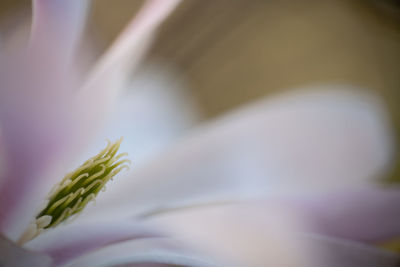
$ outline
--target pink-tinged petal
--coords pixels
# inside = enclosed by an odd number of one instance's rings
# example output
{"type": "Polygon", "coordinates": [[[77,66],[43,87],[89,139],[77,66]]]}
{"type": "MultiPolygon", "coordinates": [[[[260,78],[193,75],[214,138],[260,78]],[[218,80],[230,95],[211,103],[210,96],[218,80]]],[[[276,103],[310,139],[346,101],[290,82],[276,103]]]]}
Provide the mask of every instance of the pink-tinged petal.
{"type": "MultiPolygon", "coordinates": [[[[79,128],[75,119],[76,113],[71,108],[72,96],[69,90],[75,85],[72,79],[62,75],[49,75],[48,68],[42,68],[41,61],[32,58],[27,51],[22,51],[19,56],[7,56],[0,66],[0,123],[2,143],[2,153],[4,157],[5,169],[1,171],[0,204],[0,231],[10,239],[15,240],[35,214],[36,210],[52,185],[47,183],[52,179],[61,179],[51,175],[59,167],[62,160],[67,154],[79,128]]],[[[54,184],[54,180],[50,182],[54,184]]]]}
{"type": "Polygon", "coordinates": [[[176,267],[174,265],[158,263],[132,263],[130,264],[125,264],[121,265],[119,264],[113,266],[124,267],[176,267]]]}
{"type": "Polygon", "coordinates": [[[131,221],[111,221],[109,222],[99,222],[88,224],[73,224],[61,226],[55,229],[52,229],[42,234],[35,239],[26,244],[26,247],[34,251],[49,255],[52,259],[54,265],[60,265],[65,264],[87,253],[119,242],[158,238],[164,237],[160,233],[155,230],[145,226],[140,223],[135,223],[131,221]]]}
{"type": "Polygon", "coordinates": [[[389,189],[377,188],[365,188],[357,190],[350,190],[339,192],[334,192],[291,198],[287,203],[294,208],[297,212],[301,213],[310,220],[314,231],[325,235],[358,241],[378,243],[400,236],[400,208],[400,190],[393,188],[389,189]]]}
{"type": "Polygon", "coordinates": [[[166,17],[170,14],[180,1],[178,0],[147,0],[144,5],[137,15],[128,25],[121,35],[95,65],[89,74],[80,91],[78,97],[82,106],[85,106],[85,112],[83,120],[99,126],[114,104],[121,90],[125,85],[133,68],[137,66],[140,61],[149,47],[151,41],[157,29],[166,17]],[[92,101],[93,97],[96,97],[96,101],[92,101]]]}
{"type": "Polygon", "coordinates": [[[139,266],[146,267],[155,266],[159,267],[164,266],[185,266],[208,267],[212,267],[221,266],[208,261],[200,254],[191,250],[185,246],[186,244],[171,238],[150,238],[118,243],[106,247],[84,255],[68,264],[67,267],[100,266],[139,266]]]}
{"type": "Polygon", "coordinates": [[[345,239],[341,239],[315,235],[309,235],[302,238],[314,247],[314,254],[320,263],[316,266],[333,267],[353,267],[357,266],[370,267],[397,267],[400,263],[400,256],[394,253],[380,249],[380,248],[346,240],[345,239]]]}
{"type": "Polygon", "coordinates": [[[397,266],[400,259],[399,255],[385,251],[379,248],[347,240],[306,233],[309,229],[303,217],[282,206],[277,206],[273,203],[253,202],[227,205],[195,207],[168,212],[148,219],[148,222],[162,226],[172,236],[201,252],[206,259],[212,262],[218,262],[217,266],[276,266],[317,267],[321,266],[328,267],[342,266],[346,267],[361,266],[376,267],[380,266],[385,267],[397,266]]]}
{"type": "Polygon", "coordinates": [[[309,229],[307,223],[308,219],[289,208],[266,202],[248,202],[228,205],[195,207],[173,211],[149,218],[150,222],[158,224],[169,230],[170,234],[179,240],[183,240],[187,243],[208,255],[215,255],[214,259],[219,259],[219,266],[260,266],[333,267],[340,266],[346,267],[361,266],[376,267],[380,266],[385,267],[399,266],[400,259],[399,255],[375,247],[353,241],[306,233],[309,229]]]}
{"type": "Polygon", "coordinates": [[[312,251],[309,251],[307,244],[296,240],[296,235],[302,228],[302,219],[294,216],[283,209],[277,209],[273,206],[267,206],[267,213],[263,204],[255,203],[240,203],[225,205],[214,205],[195,207],[173,211],[149,218],[148,221],[162,227],[174,237],[208,256],[211,262],[217,262],[216,266],[313,266],[312,251]]]}
{"type": "Polygon", "coordinates": [[[77,133],[80,129],[80,125],[76,118],[78,114],[74,107],[75,103],[72,94],[77,85],[74,74],[68,66],[82,30],[86,13],[87,1],[57,1],[38,0],[33,3],[34,14],[31,41],[28,49],[18,49],[6,54],[2,53],[2,61],[0,67],[0,126],[2,130],[2,151],[4,155],[5,169],[2,173],[0,192],[0,231],[9,238],[15,241],[34,216],[49,190],[54,183],[51,179],[58,179],[60,164],[64,160],[68,159],[70,148],[74,144],[77,133]]]}
{"type": "Polygon", "coordinates": [[[46,267],[51,266],[51,259],[48,255],[32,252],[24,249],[7,239],[0,234],[0,266],[21,267],[29,266],[34,267],[46,267]]]}
{"type": "Polygon", "coordinates": [[[335,91],[306,91],[266,100],[244,108],[203,127],[152,162],[133,171],[131,177],[123,177],[108,187],[107,191],[98,198],[97,205],[88,211],[92,216],[123,216],[140,214],[187,205],[260,196],[264,196],[346,188],[368,183],[375,178],[382,175],[391,159],[392,145],[388,127],[381,103],[372,96],[356,92],[341,90],[335,91]]]}
{"type": "Polygon", "coordinates": [[[59,0],[33,0],[33,19],[30,45],[34,53],[43,53],[46,59],[52,61],[52,64],[63,65],[69,64],[75,51],[85,26],[85,22],[89,4],[89,0],[71,0],[67,1],[59,0]]]}
{"type": "Polygon", "coordinates": [[[0,129],[0,189],[2,186],[2,181],[3,183],[5,178],[6,162],[6,154],[4,140],[3,140],[1,128],[0,129]]]}
{"type": "MultiPolygon", "coordinates": [[[[102,70],[93,72],[83,90],[79,91],[73,68],[68,67],[68,57],[58,58],[60,53],[72,54],[80,33],[86,5],[86,1],[56,1],[38,0],[34,7],[36,12],[35,23],[32,35],[31,45],[28,50],[18,51],[18,55],[1,55],[3,59],[0,68],[0,125],[4,142],[7,168],[2,175],[0,193],[0,232],[15,241],[35,215],[51,187],[60,179],[59,175],[65,172],[65,166],[69,161],[72,152],[87,142],[89,136],[95,132],[96,127],[108,109],[103,101],[108,102],[108,89],[119,85],[107,83],[106,74],[109,70],[114,74],[120,74],[112,71],[121,65],[125,65],[120,60],[123,56],[108,56],[95,67],[102,70]],[[57,40],[52,41],[65,29],[66,35],[57,40]],[[87,97],[76,95],[77,90],[87,97]],[[59,165],[64,161],[64,166],[59,165]]],[[[153,31],[170,10],[172,1],[163,1],[158,7],[155,0],[146,6],[133,28],[134,39],[140,39],[146,30],[153,31]]],[[[123,41],[132,38],[125,35],[119,45],[113,46],[111,54],[119,53],[120,49],[124,50],[127,43],[131,49],[136,49],[136,45],[130,46],[135,41],[123,41]]]]}
{"type": "MultiPolygon", "coordinates": [[[[111,72],[120,65],[121,62],[130,62],[130,66],[135,66],[138,61],[136,60],[141,58],[147,47],[150,38],[152,37],[159,26],[175,8],[179,4],[180,0],[147,0],[137,15],[128,25],[122,33],[96,65],[90,76],[89,83],[93,80],[99,79],[104,75],[106,75],[111,72]]],[[[96,90],[93,87],[92,90],[96,90]]]]}
{"type": "Polygon", "coordinates": [[[129,158],[136,166],[150,161],[187,132],[199,119],[195,101],[190,97],[182,80],[175,72],[171,70],[171,66],[166,66],[163,64],[151,64],[141,68],[135,75],[129,86],[129,89],[122,93],[115,108],[106,124],[106,128],[98,134],[94,143],[92,151],[88,151],[86,158],[97,152],[99,144],[103,144],[105,139],[116,140],[124,136],[120,151],[129,152],[129,158]]]}

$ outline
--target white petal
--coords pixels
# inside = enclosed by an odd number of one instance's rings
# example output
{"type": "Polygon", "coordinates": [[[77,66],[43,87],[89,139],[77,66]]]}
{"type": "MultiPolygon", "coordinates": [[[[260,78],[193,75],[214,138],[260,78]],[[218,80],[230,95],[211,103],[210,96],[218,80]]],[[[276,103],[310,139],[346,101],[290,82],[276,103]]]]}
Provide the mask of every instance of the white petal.
{"type": "Polygon", "coordinates": [[[169,231],[172,236],[189,244],[210,257],[215,262],[219,262],[218,266],[309,266],[314,261],[310,257],[311,255],[306,243],[299,243],[294,237],[296,233],[302,229],[303,221],[299,218],[291,215],[288,210],[278,209],[272,206],[253,203],[238,204],[214,206],[206,206],[179,210],[159,215],[149,219],[150,223],[155,223],[169,231]]]}
{"type": "Polygon", "coordinates": [[[212,255],[223,263],[217,266],[295,266],[299,267],[318,266],[330,267],[377,266],[396,266],[399,262],[400,256],[376,247],[348,240],[312,234],[306,234],[310,226],[305,224],[309,218],[301,217],[292,210],[280,206],[270,205],[260,202],[249,202],[249,203],[215,206],[207,206],[180,210],[165,213],[149,219],[150,222],[159,224],[170,231],[171,235],[178,239],[183,240],[206,255],[212,255]]]}
{"type": "Polygon", "coordinates": [[[51,185],[46,184],[53,178],[53,171],[58,170],[63,159],[69,156],[68,152],[79,130],[76,120],[76,113],[71,109],[72,95],[68,90],[74,87],[73,80],[67,75],[63,75],[59,72],[53,76],[48,76],[48,71],[51,66],[44,66],[42,61],[37,61],[24,51],[19,57],[9,57],[3,61],[0,67],[0,121],[2,144],[1,152],[4,157],[5,167],[2,171],[2,182],[0,190],[0,230],[14,241],[17,235],[23,232],[23,228],[33,217],[36,208],[44,198],[51,185]],[[22,58],[25,54],[27,58],[22,58]]]}
{"type": "Polygon", "coordinates": [[[77,84],[74,75],[68,67],[69,55],[72,55],[80,32],[85,13],[86,1],[60,1],[36,0],[34,7],[38,14],[35,18],[30,49],[19,52],[17,57],[7,56],[0,66],[1,81],[0,102],[0,125],[5,146],[7,168],[3,176],[0,191],[0,231],[12,240],[16,240],[34,216],[40,203],[50,188],[49,177],[59,180],[60,161],[68,162],[69,156],[95,132],[109,106],[102,101],[114,100],[108,93],[114,91],[109,88],[119,88],[118,84],[107,83],[106,73],[111,75],[122,73],[112,71],[120,67],[125,71],[124,59],[128,52],[136,53],[140,42],[147,35],[152,33],[178,1],[150,1],[133,23],[105,57],[97,66],[80,92],[80,96],[72,95],[76,92],[77,84]],[[65,36],[58,36],[65,30],[65,36]]]}
{"type": "Polygon", "coordinates": [[[73,262],[72,266],[118,266],[124,264],[136,266],[132,263],[157,263],[174,264],[188,266],[248,266],[317,267],[321,266],[328,267],[344,266],[393,267],[400,261],[400,256],[376,247],[346,240],[311,234],[302,233],[306,228],[302,227],[303,221],[298,217],[291,216],[288,210],[254,202],[239,204],[215,206],[206,206],[169,212],[159,216],[150,218],[147,222],[160,227],[168,232],[174,238],[164,239],[146,239],[113,245],[86,255],[73,262]],[[192,250],[178,250],[183,246],[192,250]]]}
{"type": "Polygon", "coordinates": [[[89,2],[88,0],[72,0],[68,1],[58,0],[33,0],[33,23],[30,44],[36,53],[43,53],[46,55],[46,59],[52,60],[58,64],[64,65],[70,63],[71,57],[75,51],[79,40],[84,29],[89,2]]]}
{"type": "Polygon", "coordinates": [[[304,239],[313,244],[315,256],[319,258],[319,266],[330,267],[353,267],[357,266],[370,267],[393,267],[398,266],[400,259],[400,255],[387,251],[383,250],[377,247],[370,246],[360,243],[348,241],[344,239],[340,239],[323,236],[314,235],[304,236],[304,239]]]}
{"type": "Polygon", "coordinates": [[[152,238],[120,243],[103,248],[87,254],[75,260],[69,264],[64,265],[70,267],[78,267],[91,266],[95,267],[124,266],[149,266],[154,266],[159,266],[158,264],[164,264],[160,266],[181,266],[202,267],[214,267],[221,266],[205,260],[202,256],[184,247],[185,244],[176,240],[168,238],[152,238]]]}
{"type": "Polygon", "coordinates": [[[126,216],[199,203],[237,199],[259,195],[284,194],[345,188],[370,183],[372,179],[379,177],[383,174],[391,158],[392,145],[386,120],[381,103],[372,96],[356,91],[307,91],[266,100],[247,107],[203,127],[151,163],[139,169],[133,169],[130,177],[122,177],[108,188],[107,192],[99,196],[96,207],[91,208],[90,213],[95,217],[97,209],[99,216],[126,216]]]}
{"type": "Polygon", "coordinates": [[[400,204],[400,190],[395,188],[377,188],[364,188],[335,192],[315,194],[304,196],[292,196],[278,203],[283,204],[283,203],[301,213],[311,221],[313,231],[325,235],[339,237],[345,239],[371,243],[375,243],[384,242],[400,235],[400,209],[398,208],[400,204]]]}
{"type": "Polygon", "coordinates": [[[127,152],[131,161],[137,166],[147,162],[158,155],[172,143],[176,142],[181,137],[197,122],[198,116],[195,103],[188,93],[186,89],[184,81],[175,73],[169,65],[157,64],[153,63],[145,66],[141,66],[137,73],[135,73],[133,81],[129,85],[129,89],[122,93],[115,108],[106,124],[106,128],[98,134],[96,139],[93,143],[93,148],[88,152],[86,156],[82,155],[82,161],[98,153],[99,148],[99,144],[103,145],[105,139],[116,140],[123,136],[124,138],[120,148],[120,152],[127,152]]]}
{"type": "Polygon", "coordinates": [[[29,266],[36,267],[44,267],[51,266],[51,258],[44,254],[36,253],[26,250],[20,247],[14,243],[0,235],[0,266],[21,267],[29,266]]]}
{"type": "Polygon", "coordinates": [[[151,218],[146,222],[167,232],[172,237],[167,239],[142,240],[114,245],[94,252],[76,260],[72,266],[103,266],[139,263],[156,263],[175,264],[181,266],[289,266],[309,266],[307,247],[301,247],[292,236],[301,222],[296,220],[281,210],[269,209],[266,213],[263,207],[259,208],[251,203],[244,204],[213,206],[207,206],[181,210],[151,218]],[[180,250],[183,246],[186,250],[180,250]]]}
{"type": "Polygon", "coordinates": [[[154,229],[147,227],[141,223],[137,223],[130,221],[113,221],[111,222],[97,222],[89,224],[81,224],[77,225],[73,224],[62,225],[54,229],[50,229],[37,237],[33,240],[26,244],[26,247],[34,251],[49,255],[52,259],[55,265],[59,265],[66,264],[79,257],[94,250],[117,243],[131,240],[150,239],[164,237],[154,229]]]}
{"type": "Polygon", "coordinates": [[[37,208],[44,199],[51,186],[49,182],[59,168],[61,162],[69,156],[69,151],[80,126],[77,122],[72,96],[76,85],[73,74],[67,66],[80,34],[86,11],[86,1],[59,1],[37,0],[34,4],[34,25],[32,34],[31,45],[28,49],[15,49],[12,53],[2,54],[2,61],[0,67],[0,126],[2,130],[2,153],[4,153],[5,170],[2,171],[2,182],[0,190],[0,231],[10,239],[16,240],[34,216],[37,208]]]}
{"type": "Polygon", "coordinates": [[[137,66],[149,46],[155,32],[164,19],[172,12],[174,8],[179,2],[179,0],[148,0],[144,5],[137,15],[129,24],[121,35],[95,65],[89,74],[79,93],[78,99],[83,107],[85,105],[85,112],[83,119],[91,124],[97,125],[102,123],[104,117],[115,103],[117,97],[124,86],[132,69],[137,66]]]}

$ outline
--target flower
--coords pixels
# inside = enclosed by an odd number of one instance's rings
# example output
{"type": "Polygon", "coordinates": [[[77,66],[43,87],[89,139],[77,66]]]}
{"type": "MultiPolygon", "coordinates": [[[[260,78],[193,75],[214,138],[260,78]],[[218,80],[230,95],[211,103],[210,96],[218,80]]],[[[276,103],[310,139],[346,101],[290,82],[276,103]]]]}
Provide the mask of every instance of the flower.
{"type": "Polygon", "coordinates": [[[1,215],[0,229],[11,239],[15,239],[41,202],[37,196],[49,191],[51,185],[41,186],[46,183],[55,185],[58,181],[44,181],[54,176],[61,163],[69,160],[96,131],[116,98],[123,82],[131,66],[135,64],[144,50],[143,45],[152,37],[152,33],[177,3],[177,1],[150,1],[109,50],[95,65],[83,79],[79,78],[76,70],[79,63],[75,54],[88,6],[87,1],[61,1],[39,0],[33,2],[34,15],[30,42],[26,47],[11,54],[2,54],[1,74],[2,86],[0,105],[1,135],[3,147],[2,152],[7,166],[2,174],[1,215]],[[23,168],[20,167],[21,162],[25,162],[23,168]]]}
{"type": "Polygon", "coordinates": [[[52,185],[59,182],[50,177],[60,177],[62,167],[94,133],[116,96],[116,84],[134,61],[127,61],[128,55],[143,48],[162,19],[170,12],[177,1],[149,1],[134,21],[82,82],[75,72],[76,61],[71,60],[87,6],[85,1],[61,1],[35,0],[34,5],[34,25],[30,45],[16,55],[4,55],[1,74],[0,121],[2,153],[5,163],[0,182],[0,240],[2,264],[17,266],[123,266],[153,266],[159,264],[186,266],[334,266],[393,266],[399,259],[398,255],[370,245],[399,235],[400,215],[396,207],[400,197],[397,189],[379,188],[374,178],[383,176],[391,159],[392,145],[381,104],[371,96],[349,91],[307,91],[258,102],[201,128],[155,160],[136,170],[132,179],[122,179],[100,194],[95,205],[90,206],[74,221],[43,233],[22,247],[15,243],[31,220],[52,185]]]}

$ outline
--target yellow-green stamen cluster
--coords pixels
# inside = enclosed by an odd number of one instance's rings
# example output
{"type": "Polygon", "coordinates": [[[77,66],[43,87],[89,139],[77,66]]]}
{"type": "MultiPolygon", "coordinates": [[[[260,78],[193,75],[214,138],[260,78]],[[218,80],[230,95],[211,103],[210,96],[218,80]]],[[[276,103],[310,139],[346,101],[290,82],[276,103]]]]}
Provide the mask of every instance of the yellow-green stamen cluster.
{"type": "Polygon", "coordinates": [[[47,225],[41,226],[45,229],[56,226],[67,219],[72,215],[76,214],[83,210],[89,201],[93,200],[102,189],[105,189],[105,184],[123,169],[128,168],[129,160],[124,158],[128,153],[124,153],[116,154],[119,148],[123,138],[114,143],[108,142],[107,147],[97,155],[84,163],[74,171],[65,176],[63,180],[57,185],[50,195],[48,204],[39,214],[36,218],[37,223],[50,216],[51,219],[47,225]]]}

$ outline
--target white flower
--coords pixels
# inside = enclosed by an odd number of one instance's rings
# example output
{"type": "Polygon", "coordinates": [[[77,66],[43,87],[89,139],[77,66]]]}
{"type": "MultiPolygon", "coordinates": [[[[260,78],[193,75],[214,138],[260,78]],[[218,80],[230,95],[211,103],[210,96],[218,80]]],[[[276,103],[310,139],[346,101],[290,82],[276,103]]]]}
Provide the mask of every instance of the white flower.
{"type": "Polygon", "coordinates": [[[178,2],[164,0],[148,1],[136,19],[82,81],[75,71],[77,62],[74,53],[86,11],[86,2],[79,0],[62,1],[36,0],[34,4],[34,20],[31,40],[27,48],[12,55],[1,55],[0,128],[0,157],[5,164],[0,177],[0,263],[7,266],[153,266],[159,264],[191,266],[394,266],[399,260],[399,256],[376,247],[372,244],[400,235],[399,190],[379,188],[375,179],[383,176],[391,160],[392,144],[381,103],[371,96],[348,90],[304,91],[255,103],[202,127],[151,162],[136,169],[127,177],[119,179],[74,221],[43,233],[22,247],[15,243],[37,212],[51,186],[59,181],[51,177],[62,178],[61,169],[93,135],[114,101],[128,71],[143,53],[156,28],[178,2]]]}

